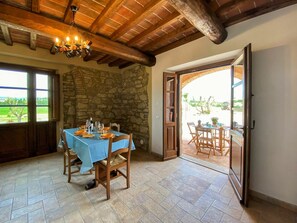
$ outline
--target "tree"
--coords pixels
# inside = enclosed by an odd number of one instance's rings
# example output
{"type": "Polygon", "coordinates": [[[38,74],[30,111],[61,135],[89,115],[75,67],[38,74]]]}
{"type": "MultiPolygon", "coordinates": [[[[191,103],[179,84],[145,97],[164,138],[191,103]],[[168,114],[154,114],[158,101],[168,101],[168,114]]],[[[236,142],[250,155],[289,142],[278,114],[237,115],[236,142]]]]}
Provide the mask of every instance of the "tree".
{"type": "MultiPolygon", "coordinates": [[[[9,112],[8,116],[9,118],[12,114],[13,115],[17,118],[18,122],[21,122],[22,117],[27,114],[26,110],[26,106],[22,107],[14,107],[10,106],[9,108],[9,112]]],[[[19,98],[21,99],[15,98],[10,98],[10,97],[6,99],[4,103],[8,105],[26,105],[27,103],[25,98],[19,98]]]]}
{"type": "Polygon", "coordinates": [[[214,102],[214,97],[212,96],[210,96],[207,100],[201,96],[200,95],[199,100],[197,100],[194,98],[188,102],[190,105],[190,106],[194,107],[199,115],[204,114],[210,114],[211,110],[210,109],[211,106],[214,102]]]}

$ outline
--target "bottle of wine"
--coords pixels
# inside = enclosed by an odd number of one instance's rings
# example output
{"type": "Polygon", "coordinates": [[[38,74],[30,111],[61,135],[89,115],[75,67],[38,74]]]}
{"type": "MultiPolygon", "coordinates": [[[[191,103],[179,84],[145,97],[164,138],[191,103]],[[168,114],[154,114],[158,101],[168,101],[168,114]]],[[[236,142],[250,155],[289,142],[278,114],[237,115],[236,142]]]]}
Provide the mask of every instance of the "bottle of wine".
{"type": "Polygon", "coordinates": [[[90,132],[93,132],[94,127],[94,123],[93,122],[92,117],[90,117],[90,132]]]}

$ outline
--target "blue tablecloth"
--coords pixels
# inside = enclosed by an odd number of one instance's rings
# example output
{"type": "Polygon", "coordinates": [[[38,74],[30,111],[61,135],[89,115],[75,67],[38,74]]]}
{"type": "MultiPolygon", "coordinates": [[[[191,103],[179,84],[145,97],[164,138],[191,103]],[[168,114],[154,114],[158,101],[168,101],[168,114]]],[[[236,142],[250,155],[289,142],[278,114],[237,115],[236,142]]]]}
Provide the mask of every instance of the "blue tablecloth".
{"type": "MultiPolygon", "coordinates": [[[[89,170],[93,167],[93,163],[107,158],[108,154],[108,139],[101,139],[99,133],[94,133],[95,137],[91,138],[84,138],[80,136],[75,136],[74,134],[79,128],[73,128],[71,129],[65,129],[66,138],[68,145],[68,147],[75,151],[82,162],[82,166],[81,167],[80,172],[83,173],[89,170]]],[[[128,147],[128,140],[122,140],[114,143],[113,142],[112,151],[115,151],[120,148],[128,147]]],[[[124,133],[114,131],[110,131],[117,136],[119,135],[123,135],[124,133]]],[[[132,151],[136,147],[132,141],[132,151]]]]}

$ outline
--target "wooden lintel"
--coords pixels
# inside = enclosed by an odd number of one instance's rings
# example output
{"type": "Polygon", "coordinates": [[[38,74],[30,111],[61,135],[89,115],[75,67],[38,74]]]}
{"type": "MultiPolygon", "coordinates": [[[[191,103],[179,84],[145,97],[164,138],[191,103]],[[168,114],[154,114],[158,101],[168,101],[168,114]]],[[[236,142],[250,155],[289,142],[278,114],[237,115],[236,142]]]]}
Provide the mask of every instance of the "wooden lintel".
{"type": "Polygon", "coordinates": [[[40,11],[40,0],[31,0],[31,11],[37,13],[41,12],[40,11]]]}
{"type": "Polygon", "coordinates": [[[227,37],[227,31],[211,9],[206,4],[204,0],[168,0],[176,10],[182,14],[186,19],[202,33],[210,39],[213,43],[219,44],[223,42],[227,37]]]}
{"type": "Polygon", "coordinates": [[[127,62],[125,63],[120,65],[119,68],[120,69],[121,69],[125,68],[134,64],[133,62],[127,62]]]}
{"type": "MultiPolygon", "coordinates": [[[[37,34],[41,33],[43,35],[53,39],[54,43],[54,37],[57,37],[63,39],[65,38],[65,30],[69,30],[70,26],[66,24],[47,17],[14,7],[1,3],[0,4],[0,24],[8,26],[17,29],[23,30],[29,32],[34,32],[37,34]]],[[[79,32],[84,36],[88,38],[92,43],[91,47],[96,51],[116,57],[129,61],[149,66],[153,66],[156,62],[156,58],[151,55],[147,55],[140,51],[125,45],[91,33],[83,30],[79,29],[79,32]]]]}
{"type": "Polygon", "coordinates": [[[36,49],[37,34],[36,33],[32,33],[31,31],[30,36],[30,49],[35,50],[36,50],[36,49]]]}
{"type": "Polygon", "coordinates": [[[127,42],[127,45],[132,45],[138,42],[147,37],[147,36],[157,32],[163,29],[163,27],[165,27],[177,20],[182,16],[176,11],[164,19],[159,21],[159,22],[155,24],[143,32],[133,38],[127,42]]]}
{"type": "Polygon", "coordinates": [[[150,0],[144,7],[144,11],[140,12],[136,14],[131,18],[130,19],[128,23],[124,24],[112,34],[110,38],[113,40],[116,40],[127,32],[133,27],[138,24],[140,23],[138,22],[145,20],[145,18],[157,9],[161,7],[164,4],[165,0],[150,0]]]}
{"type": "Polygon", "coordinates": [[[103,25],[106,21],[108,18],[107,14],[108,15],[112,12],[113,12],[117,11],[120,6],[122,5],[123,1],[124,0],[112,0],[114,1],[109,1],[103,10],[95,20],[90,27],[89,31],[95,34],[98,28],[99,27],[103,26],[103,25]]]}
{"type": "Polygon", "coordinates": [[[13,45],[13,44],[10,33],[9,29],[7,25],[2,25],[1,23],[1,28],[4,39],[6,44],[9,45],[13,45]]]}
{"type": "Polygon", "coordinates": [[[64,14],[64,18],[63,21],[68,24],[71,24],[73,20],[73,12],[71,10],[71,6],[73,5],[79,8],[81,3],[81,0],[71,0],[69,1],[64,14]]]}

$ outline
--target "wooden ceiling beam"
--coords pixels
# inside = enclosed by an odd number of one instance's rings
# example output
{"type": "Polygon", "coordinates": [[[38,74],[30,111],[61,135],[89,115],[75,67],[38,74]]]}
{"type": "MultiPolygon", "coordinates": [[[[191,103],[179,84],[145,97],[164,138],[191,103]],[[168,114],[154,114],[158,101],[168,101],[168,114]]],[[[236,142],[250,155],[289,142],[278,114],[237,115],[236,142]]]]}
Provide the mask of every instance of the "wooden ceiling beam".
{"type": "Polygon", "coordinates": [[[36,33],[31,32],[30,35],[30,49],[35,50],[36,50],[37,35],[36,33]]]}
{"type": "Polygon", "coordinates": [[[227,37],[227,32],[213,11],[206,4],[204,0],[168,0],[177,11],[181,14],[195,27],[202,33],[210,39],[213,43],[219,44],[223,42],[227,37]]]}
{"type": "Polygon", "coordinates": [[[86,62],[91,60],[95,60],[96,61],[103,57],[103,54],[99,53],[101,54],[96,54],[98,53],[94,54],[93,52],[89,55],[87,55],[82,59],[86,62]]]}
{"type": "Polygon", "coordinates": [[[125,68],[134,64],[133,62],[127,62],[125,63],[120,65],[119,68],[120,69],[121,69],[125,68]]]}
{"type": "Polygon", "coordinates": [[[122,64],[128,62],[121,59],[117,59],[113,61],[108,64],[109,68],[110,67],[120,66],[122,64]]]}
{"type": "Polygon", "coordinates": [[[176,29],[171,32],[166,34],[161,37],[154,40],[148,43],[144,46],[142,46],[143,51],[148,51],[153,48],[154,48],[155,45],[160,45],[158,44],[164,45],[169,42],[167,41],[175,38],[183,33],[195,28],[187,21],[186,22],[183,26],[182,26],[177,29],[176,29]]]}
{"type": "Polygon", "coordinates": [[[166,0],[152,0],[144,6],[143,11],[136,14],[126,23],[124,24],[112,34],[110,38],[113,40],[116,40],[127,32],[142,21],[146,19],[149,15],[151,15],[154,11],[162,6],[166,0]]]}
{"type": "Polygon", "coordinates": [[[69,1],[64,14],[64,20],[63,18],[64,23],[71,24],[73,20],[73,12],[71,10],[71,6],[73,5],[78,7],[79,9],[81,2],[81,0],[71,0],[69,1]]]}
{"type": "MultiPolygon", "coordinates": [[[[33,31],[37,34],[41,34],[50,38],[57,37],[63,39],[65,38],[65,31],[69,30],[70,26],[64,23],[33,13],[14,7],[1,3],[0,4],[0,8],[2,9],[0,12],[0,25],[6,25],[13,28],[29,32],[33,31]]],[[[79,29],[79,32],[84,36],[85,36],[92,41],[92,46],[93,50],[114,56],[129,61],[149,66],[153,66],[156,62],[156,58],[152,55],[148,55],[138,50],[129,47],[117,42],[115,42],[101,36],[96,35],[86,31],[79,29]]]]}
{"type": "Polygon", "coordinates": [[[260,6],[262,7],[254,8],[227,19],[223,20],[222,23],[227,27],[228,27],[241,22],[260,15],[274,11],[297,3],[297,0],[277,0],[267,6],[267,5],[260,6]]]}
{"type": "Polygon", "coordinates": [[[89,31],[93,33],[96,33],[98,29],[98,27],[102,27],[109,17],[110,13],[111,13],[118,10],[122,4],[123,2],[123,0],[115,0],[113,1],[109,1],[108,3],[99,15],[95,20],[90,27],[89,31]]]}
{"type": "Polygon", "coordinates": [[[107,63],[111,60],[112,56],[108,55],[106,55],[101,58],[97,60],[97,64],[102,64],[107,63]]]}
{"type": "Polygon", "coordinates": [[[31,0],[31,11],[36,13],[40,13],[40,0],[31,0]]]}
{"type": "Polygon", "coordinates": [[[163,20],[161,20],[154,25],[142,32],[127,42],[127,45],[132,45],[140,41],[148,36],[153,34],[154,33],[155,33],[174,22],[180,18],[183,17],[176,11],[175,11],[163,20]]]}
{"type": "Polygon", "coordinates": [[[226,3],[222,5],[216,10],[216,14],[220,17],[227,15],[227,14],[236,8],[240,5],[246,2],[248,2],[251,0],[233,0],[231,1],[226,3]]]}
{"type": "Polygon", "coordinates": [[[12,39],[10,33],[8,26],[6,25],[1,24],[1,30],[6,44],[9,45],[13,45],[12,39]]]}
{"type": "Polygon", "coordinates": [[[158,49],[153,51],[152,53],[155,55],[157,55],[165,52],[180,46],[182,45],[190,42],[200,38],[204,36],[202,33],[198,32],[184,38],[171,43],[164,46],[158,49]]]}

